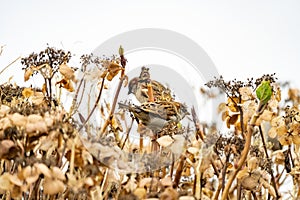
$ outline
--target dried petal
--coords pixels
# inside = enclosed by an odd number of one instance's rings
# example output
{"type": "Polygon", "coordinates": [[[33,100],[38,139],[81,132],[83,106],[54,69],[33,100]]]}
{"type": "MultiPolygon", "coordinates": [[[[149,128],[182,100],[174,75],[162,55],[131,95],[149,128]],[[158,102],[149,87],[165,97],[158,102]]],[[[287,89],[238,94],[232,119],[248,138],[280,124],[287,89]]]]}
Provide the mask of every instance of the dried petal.
{"type": "Polygon", "coordinates": [[[277,127],[276,130],[278,136],[282,136],[287,134],[287,129],[285,125],[284,125],[277,127]]]}
{"type": "Polygon", "coordinates": [[[226,121],[228,123],[231,125],[233,125],[237,122],[239,115],[237,114],[235,115],[233,115],[227,118],[226,121]]]}
{"type": "Polygon", "coordinates": [[[27,123],[25,128],[26,132],[31,133],[37,132],[42,133],[46,133],[48,129],[47,130],[47,126],[45,122],[43,121],[38,121],[35,123],[27,123]]]}
{"type": "Polygon", "coordinates": [[[191,196],[181,196],[180,195],[179,200],[195,200],[195,197],[191,196]]]}
{"type": "Polygon", "coordinates": [[[34,94],[33,90],[31,89],[33,88],[24,88],[22,92],[22,95],[26,98],[28,98],[34,94]]]}
{"type": "Polygon", "coordinates": [[[170,145],[174,142],[174,138],[173,140],[169,135],[164,135],[166,136],[163,136],[159,138],[156,140],[159,144],[160,146],[165,147],[169,146],[170,145]]]}
{"type": "Polygon", "coordinates": [[[194,147],[190,147],[186,150],[190,153],[195,155],[200,152],[198,151],[201,149],[194,147]]]}
{"type": "Polygon", "coordinates": [[[270,121],[272,118],[274,114],[274,113],[268,110],[264,110],[264,111],[260,117],[261,120],[270,121]]]}
{"type": "Polygon", "coordinates": [[[59,86],[62,87],[69,91],[69,92],[73,92],[74,90],[74,89],[73,85],[71,81],[66,79],[63,79],[55,83],[57,84],[61,85],[59,86]]]}
{"type": "Polygon", "coordinates": [[[39,171],[37,172],[41,173],[46,177],[51,178],[52,174],[51,176],[51,172],[50,170],[45,164],[41,163],[35,163],[34,166],[39,171]]]}
{"type": "Polygon", "coordinates": [[[59,71],[66,79],[71,80],[75,82],[78,81],[75,78],[74,70],[70,67],[64,63],[59,66],[59,71]]]}
{"type": "Polygon", "coordinates": [[[16,150],[17,147],[16,146],[12,140],[2,140],[0,143],[0,158],[7,158],[9,159],[15,157],[18,152],[16,150]]]}
{"type": "Polygon", "coordinates": [[[275,163],[278,164],[284,165],[285,163],[285,158],[284,151],[282,150],[278,150],[273,153],[273,154],[277,155],[275,157],[275,163]]]}
{"type": "Polygon", "coordinates": [[[276,127],[272,127],[268,132],[269,137],[271,138],[275,138],[277,135],[277,128],[276,127]]]}
{"type": "Polygon", "coordinates": [[[145,188],[136,188],[133,193],[134,195],[138,197],[138,199],[145,199],[146,198],[147,190],[146,192],[145,188]]]}
{"type": "Polygon", "coordinates": [[[35,114],[32,114],[27,117],[28,123],[34,123],[39,121],[43,121],[43,117],[39,115],[35,114]]]}
{"type": "Polygon", "coordinates": [[[293,135],[292,138],[293,143],[297,145],[299,145],[300,143],[300,135],[293,135]]]}
{"type": "Polygon", "coordinates": [[[252,88],[250,87],[241,87],[240,89],[239,87],[239,91],[241,95],[242,100],[246,100],[244,101],[251,99],[252,97],[252,88]]]}
{"type": "Polygon", "coordinates": [[[222,111],[222,117],[221,117],[224,122],[228,116],[229,118],[229,112],[228,111],[224,111],[223,113],[222,111]]]}
{"type": "Polygon", "coordinates": [[[34,95],[29,98],[29,99],[32,103],[36,105],[41,105],[39,104],[43,103],[44,99],[44,96],[43,92],[35,92],[34,95]]]}
{"type": "Polygon", "coordinates": [[[50,178],[46,178],[43,184],[44,193],[47,194],[52,195],[64,192],[65,188],[65,186],[63,182],[59,180],[55,179],[54,180],[50,178]]]}
{"type": "Polygon", "coordinates": [[[282,136],[278,138],[278,141],[281,143],[279,144],[286,146],[284,145],[288,146],[286,145],[291,145],[293,143],[292,138],[293,137],[291,137],[282,136]]]}
{"type": "Polygon", "coordinates": [[[6,115],[10,112],[10,107],[5,105],[1,105],[0,108],[0,117],[4,117],[6,115]]]}
{"type": "Polygon", "coordinates": [[[271,120],[271,126],[275,127],[285,125],[284,118],[280,116],[276,117],[271,120]]]}
{"type": "Polygon", "coordinates": [[[108,72],[109,72],[106,78],[107,78],[108,81],[111,81],[119,72],[119,71],[123,69],[122,66],[115,62],[111,62],[108,67],[108,72]]]}
{"type": "Polygon", "coordinates": [[[170,186],[173,186],[173,183],[170,177],[169,176],[167,177],[162,178],[160,182],[161,182],[161,183],[164,187],[168,186],[172,187],[170,186]]]}
{"type": "Polygon", "coordinates": [[[26,125],[27,121],[27,117],[24,116],[18,113],[13,113],[15,114],[9,115],[9,119],[13,121],[12,122],[14,125],[24,127],[26,125]]]}
{"type": "Polygon", "coordinates": [[[19,186],[19,187],[23,185],[23,181],[19,179],[17,175],[15,174],[13,175],[11,175],[10,178],[10,182],[17,186],[19,186]]]}
{"type": "Polygon", "coordinates": [[[20,175],[21,178],[27,180],[25,181],[29,184],[31,184],[37,181],[39,177],[39,174],[36,168],[35,167],[27,166],[22,170],[22,173],[20,175]]]}
{"type": "Polygon", "coordinates": [[[7,172],[4,172],[0,177],[0,190],[9,191],[11,191],[14,186],[12,182],[11,183],[10,178],[12,175],[7,172]]]}
{"type": "Polygon", "coordinates": [[[51,169],[53,178],[56,178],[60,180],[66,180],[65,174],[61,171],[61,169],[55,166],[51,169]]]}
{"type": "Polygon", "coordinates": [[[174,189],[171,187],[169,187],[165,189],[164,192],[162,192],[160,196],[160,200],[177,200],[179,196],[178,192],[174,189]]]}
{"type": "Polygon", "coordinates": [[[0,129],[5,130],[8,128],[12,127],[12,125],[11,121],[7,118],[3,118],[1,119],[0,120],[0,126],[1,128],[0,129]]]}
{"type": "Polygon", "coordinates": [[[94,182],[92,178],[91,177],[87,177],[84,181],[84,185],[85,184],[89,186],[94,186],[94,182]]]}
{"type": "Polygon", "coordinates": [[[227,108],[226,103],[220,103],[218,107],[218,113],[224,112],[227,108]]]}
{"type": "Polygon", "coordinates": [[[24,80],[25,82],[29,80],[30,77],[33,73],[33,71],[31,67],[30,67],[26,69],[24,75],[24,80]]]}
{"type": "Polygon", "coordinates": [[[45,122],[47,127],[49,127],[53,126],[54,122],[53,118],[49,116],[45,116],[44,119],[45,122]]]}

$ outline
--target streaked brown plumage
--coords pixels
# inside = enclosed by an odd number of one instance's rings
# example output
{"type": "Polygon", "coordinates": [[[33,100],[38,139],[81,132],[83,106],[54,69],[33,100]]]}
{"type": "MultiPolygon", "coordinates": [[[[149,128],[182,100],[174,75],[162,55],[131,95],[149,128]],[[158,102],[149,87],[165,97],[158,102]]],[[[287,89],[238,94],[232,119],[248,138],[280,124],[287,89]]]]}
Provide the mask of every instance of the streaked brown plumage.
{"type": "Polygon", "coordinates": [[[146,102],[141,104],[140,106],[127,104],[119,103],[120,108],[124,108],[131,112],[139,123],[141,123],[152,130],[159,130],[167,124],[167,123],[174,122],[178,123],[179,122],[187,115],[189,115],[188,111],[186,106],[178,102],[161,101],[158,101],[154,102],[146,102]]]}
{"type": "Polygon", "coordinates": [[[128,94],[134,94],[139,102],[142,103],[146,102],[149,100],[148,91],[148,84],[151,84],[153,92],[154,101],[173,101],[174,99],[171,93],[171,90],[159,82],[154,80],[151,80],[150,77],[149,68],[143,67],[142,66],[141,72],[139,77],[136,77],[130,80],[128,87],[129,89],[128,94]]]}

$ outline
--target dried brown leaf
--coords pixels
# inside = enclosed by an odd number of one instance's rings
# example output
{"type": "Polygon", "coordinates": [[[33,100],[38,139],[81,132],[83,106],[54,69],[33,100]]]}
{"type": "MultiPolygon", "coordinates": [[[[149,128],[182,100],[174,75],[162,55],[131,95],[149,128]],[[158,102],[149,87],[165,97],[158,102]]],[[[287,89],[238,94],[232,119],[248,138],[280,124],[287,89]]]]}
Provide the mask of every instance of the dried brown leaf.
{"type": "Polygon", "coordinates": [[[64,63],[59,66],[59,71],[66,79],[71,80],[74,82],[78,81],[75,78],[75,74],[73,69],[64,63]]]}
{"type": "Polygon", "coordinates": [[[30,77],[33,73],[33,71],[31,67],[30,67],[26,69],[24,75],[24,80],[25,82],[29,80],[30,77]]]}

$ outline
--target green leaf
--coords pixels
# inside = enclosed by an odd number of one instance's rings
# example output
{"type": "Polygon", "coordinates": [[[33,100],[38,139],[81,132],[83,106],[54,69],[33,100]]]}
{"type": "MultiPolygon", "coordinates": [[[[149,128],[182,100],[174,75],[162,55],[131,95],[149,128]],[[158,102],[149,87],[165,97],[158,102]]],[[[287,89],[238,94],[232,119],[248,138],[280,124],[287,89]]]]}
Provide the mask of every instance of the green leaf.
{"type": "Polygon", "coordinates": [[[265,104],[271,99],[272,93],[273,93],[272,88],[269,81],[262,81],[258,88],[256,89],[256,93],[257,97],[261,102],[261,103],[265,104]]]}

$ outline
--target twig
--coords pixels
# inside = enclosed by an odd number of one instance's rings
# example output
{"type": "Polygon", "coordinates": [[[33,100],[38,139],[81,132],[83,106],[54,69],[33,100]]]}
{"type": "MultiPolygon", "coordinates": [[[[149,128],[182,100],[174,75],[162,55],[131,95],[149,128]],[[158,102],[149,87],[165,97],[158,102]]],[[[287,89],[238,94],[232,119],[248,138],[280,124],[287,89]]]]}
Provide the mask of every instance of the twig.
{"type": "Polygon", "coordinates": [[[217,168],[213,159],[211,157],[210,162],[213,168],[216,175],[217,176],[219,176],[219,172],[217,168]]]}
{"type": "Polygon", "coordinates": [[[107,127],[110,123],[113,116],[113,114],[115,110],[116,105],[120,91],[123,84],[124,79],[125,81],[125,76],[121,76],[118,87],[117,86],[117,90],[113,101],[112,107],[110,111],[109,115],[101,129],[99,133],[99,134],[98,138],[99,137],[104,134],[105,131],[107,127]]]}
{"type": "Polygon", "coordinates": [[[20,56],[13,61],[0,71],[0,75],[6,70],[13,64],[22,57],[20,56]]]}
{"type": "Polygon", "coordinates": [[[100,193],[99,194],[101,198],[102,199],[103,199],[102,192],[104,188],[104,184],[106,183],[108,172],[109,169],[106,169],[102,183],[100,189],[100,193]]]}
{"type": "Polygon", "coordinates": [[[242,192],[242,188],[239,178],[237,181],[237,200],[240,200],[241,198],[242,192]]]}
{"type": "Polygon", "coordinates": [[[197,137],[197,134],[203,142],[204,141],[205,135],[203,130],[201,130],[201,127],[198,116],[197,115],[194,107],[192,107],[191,110],[192,117],[196,130],[195,132],[197,137]]]}
{"type": "Polygon", "coordinates": [[[143,140],[144,142],[143,138],[143,134],[140,134],[139,141],[139,152],[142,153],[143,153],[143,140]]]}
{"type": "Polygon", "coordinates": [[[295,165],[293,157],[291,151],[291,145],[290,144],[288,150],[288,154],[289,154],[292,165],[292,167],[295,167],[295,165]]]}
{"type": "MultiPolygon", "coordinates": [[[[84,81],[85,74],[84,74],[80,81],[76,91],[73,99],[72,102],[69,113],[70,113],[69,116],[72,116],[74,113],[76,109],[75,109],[77,100],[81,86],[82,86],[82,84],[84,81]]],[[[79,106],[81,102],[80,100],[80,102],[77,104],[77,108],[79,106]]],[[[81,95],[81,99],[82,100],[83,95],[81,95]]],[[[84,92],[84,87],[82,91],[84,92]]]]}
{"type": "MultiPolygon", "coordinates": [[[[213,200],[218,200],[219,199],[219,195],[222,188],[222,184],[219,184],[217,190],[214,195],[213,200]]],[[[221,182],[220,178],[219,177],[219,182],[221,182]]]]}
{"type": "Polygon", "coordinates": [[[222,174],[222,178],[221,187],[224,192],[225,185],[226,175],[227,167],[230,155],[230,152],[228,152],[226,156],[226,160],[224,166],[223,164],[222,174]]]}
{"type": "MultiPolygon", "coordinates": [[[[270,165],[269,166],[269,173],[271,174],[271,178],[275,192],[277,200],[278,198],[279,200],[279,196],[280,197],[277,189],[276,182],[273,172],[273,171],[270,165]]],[[[262,130],[261,125],[259,125],[259,130],[263,145],[264,150],[268,161],[270,161],[270,160],[267,150],[265,141],[262,130]]]]}
{"type": "Polygon", "coordinates": [[[184,164],[186,156],[185,158],[185,155],[181,155],[179,159],[179,161],[175,176],[173,183],[173,187],[177,188],[180,180],[184,164]]]}
{"type": "Polygon", "coordinates": [[[201,199],[202,187],[202,172],[200,170],[202,159],[202,155],[198,162],[196,166],[195,167],[195,184],[196,182],[195,189],[195,196],[197,200],[201,199]]]}
{"type": "Polygon", "coordinates": [[[121,147],[122,151],[128,139],[129,135],[130,132],[133,125],[134,119],[133,117],[130,124],[130,125],[127,129],[127,130],[125,134],[126,134],[126,137],[121,147]]]}
{"type": "Polygon", "coordinates": [[[171,180],[173,175],[174,170],[174,166],[175,162],[174,153],[171,154],[172,160],[172,162],[170,172],[170,174],[171,180]]]}
{"type": "Polygon", "coordinates": [[[94,106],[88,116],[85,120],[85,121],[79,128],[78,132],[84,127],[89,120],[92,115],[97,107],[101,97],[104,86],[105,77],[104,79],[103,77],[101,84],[100,90],[96,100],[94,106]]]}
{"type": "Polygon", "coordinates": [[[75,154],[75,146],[77,139],[77,138],[76,136],[72,144],[71,154],[70,161],[70,174],[73,175],[74,168],[75,154]]]}
{"type": "Polygon", "coordinates": [[[104,134],[105,131],[107,127],[110,123],[113,116],[113,114],[115,110],[116,105],[120,91],[126,76],[125,75],[125,68],[127,61],[127,60],[124,56],[124,49],[120,45],[119,52],[121,60],[121,64],[123,69],[121,71],[121,75],[118,87],[117,86],[117,90],[115,94],[115,95],[109,115],[101,129],[98,136],[99,137],[104,134]]]}

